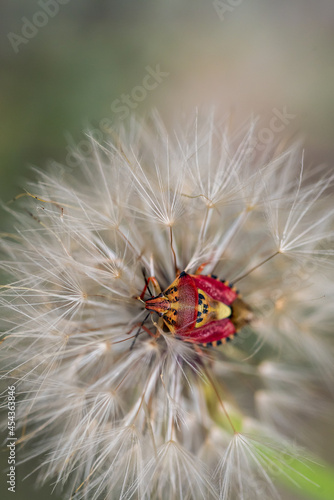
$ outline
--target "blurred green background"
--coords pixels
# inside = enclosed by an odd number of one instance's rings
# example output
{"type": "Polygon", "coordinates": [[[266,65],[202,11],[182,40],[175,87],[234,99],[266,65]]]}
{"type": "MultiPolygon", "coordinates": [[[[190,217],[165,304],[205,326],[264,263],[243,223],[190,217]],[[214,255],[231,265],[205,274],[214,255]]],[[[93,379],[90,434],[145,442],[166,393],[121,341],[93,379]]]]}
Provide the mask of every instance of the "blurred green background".
{"type": "MultiPolygon", "coordinates": [[[[29,165],[43,167],[52,160],[71,166],[71,143],[84,148],[84,132],[87,127],[93,128],[98,138],[106,138],[105,128],[114,120],[122,120],[131,108],[141,116],[156,107],[168,123],[181,111],[188,113],[196,106],[215,106],[218,114],[230,113],[236,124],[252,115],[259,115],[262,133],[259,137],[259,146],[272,139],[273,118],[285,112],[284,126],[274,133],[274,140],[299,134],[304,140],[307,164],[325,163],[334,165],[334,0],[229,0],[223,1],[189,0],[38,0],[2,0],[0,8],[1,43],[0,48],[1,77],[0,82],[0,200],[7,201],[22,190],[24,179],[32,176],[29,165]]],[[[16,498],[49,498],[51,489],[47,487],[37,496],[33,489],[34,479],[29,479],[24,487],[19,483],[16,498]]],[[[31,465],[19,467],[19,480],[31,469],[31,465]]]]}

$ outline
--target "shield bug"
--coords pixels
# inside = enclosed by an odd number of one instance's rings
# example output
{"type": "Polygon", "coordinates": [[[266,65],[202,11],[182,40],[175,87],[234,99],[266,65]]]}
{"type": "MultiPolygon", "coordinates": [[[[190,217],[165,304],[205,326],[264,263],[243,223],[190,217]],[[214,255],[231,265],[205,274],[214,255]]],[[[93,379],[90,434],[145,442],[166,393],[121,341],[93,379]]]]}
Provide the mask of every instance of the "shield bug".
{"type": "MultiPolygon", "coordinates": [[[[153,277],[149,277],[139,299],[145,303],[145,309],[151,312],[156,312],[160,317],[160,328],[165,324],[171,333],[188,342],[205,345],[209,344],[215,346],[232,339],[237,331],[252,320],[253,315],[251,309],[241,298],[237,290],[227,282],[219,280],[215,275],[188,274],[183,270],[168,288],[161,293],[157,280],[153,277]],[[142,300],[151,281],[158,295],[142,300]]],[[[153,334],[147,328],[142,326],[148,333],[153,334]]]]}

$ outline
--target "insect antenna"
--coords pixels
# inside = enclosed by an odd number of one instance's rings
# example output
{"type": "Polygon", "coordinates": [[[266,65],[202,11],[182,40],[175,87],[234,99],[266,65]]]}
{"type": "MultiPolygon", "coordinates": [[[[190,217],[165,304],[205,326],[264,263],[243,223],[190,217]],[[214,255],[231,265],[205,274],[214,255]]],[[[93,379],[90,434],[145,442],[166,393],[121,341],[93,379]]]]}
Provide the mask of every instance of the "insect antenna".
{"type": "Polygon", "coordinates": [[[152,298],[153,298],[153,295],[149,287],[149,282],[146,276],[146,272],[144,267],[142,267],[142,272],[146,286],[146,289],[149,293],[152,298]]]}
{"type": "Polygon", "coordinates": [[[141,332],[143,326],[150,314],[150,312],[147,313],[147,314],[140,325],[134,337],[134,339],[130,347],[130,351],[132,350],[136,340],[140,333],[140,330],[141,332]]]}

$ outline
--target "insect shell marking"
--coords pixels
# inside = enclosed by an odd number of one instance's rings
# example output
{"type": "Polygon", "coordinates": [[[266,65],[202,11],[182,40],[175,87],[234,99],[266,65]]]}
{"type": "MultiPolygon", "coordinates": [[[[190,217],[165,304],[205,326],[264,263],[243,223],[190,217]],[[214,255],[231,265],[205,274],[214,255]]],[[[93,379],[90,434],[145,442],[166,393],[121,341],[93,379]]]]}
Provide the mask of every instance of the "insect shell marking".
{"type": "Polygon", "coordinates": [[[239,298],[238,293],[226,283],[219,281],[216,277],[204,275],[192,275],[182,272],[166,290],[158,295],[145,301],[146,309],[157,312],[161,317],[172,334],[177,334],[185,341],[202,344],[211,343],[215,345],[233,336],[238,329],[251,321],[252,314],[248,305],[239,298]]]}

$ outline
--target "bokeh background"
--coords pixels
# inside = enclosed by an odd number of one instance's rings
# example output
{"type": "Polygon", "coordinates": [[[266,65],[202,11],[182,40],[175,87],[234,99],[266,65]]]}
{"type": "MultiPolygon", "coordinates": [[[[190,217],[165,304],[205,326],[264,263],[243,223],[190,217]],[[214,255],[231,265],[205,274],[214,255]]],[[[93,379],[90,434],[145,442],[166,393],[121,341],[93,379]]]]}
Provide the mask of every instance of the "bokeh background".
{"type": "MultiPolygon", "coordinates": [[[[206,109],[214,105],[218,114],[228,114],[237,125],[252,116],[259,116],[258,148],[267,142],[299,137],[304,141],[306,163],[334,165],[334,0],[102,0],[1,0],[0,13],[1,42],[0,47],[0,199],[5,202],[22,191],[25,179],[34,177],[30,165],[43,168],[50,163],[56,169],[59,162],[73,168],[72,147],[86,148],[85,131],[91,127],[98,139],[106,140],[111,122],[126,119],[130,110],[142,116],[156,108],[168,124],[180,113],[190,113],[197,106],[206,109]],[[285,125],[273,132],[273,123],[285,125]],[[279,122],[274,118],[283,114],[284,118],[279,122]]],[[[32,498],[46,499],[51,497],[51,487],[47,486],[36,495],[33,477],[21,484],[22,477],[33,468],[23,464],[18,470],[17,500],[32,498]]],[[[3,473],[0,479],[3,498],[7,498],[3,473]]],[[[0,227],[7,226],[2,211],[0,227]]],[[[284,499],[295,498],[286,493],[284,499]]]]}

